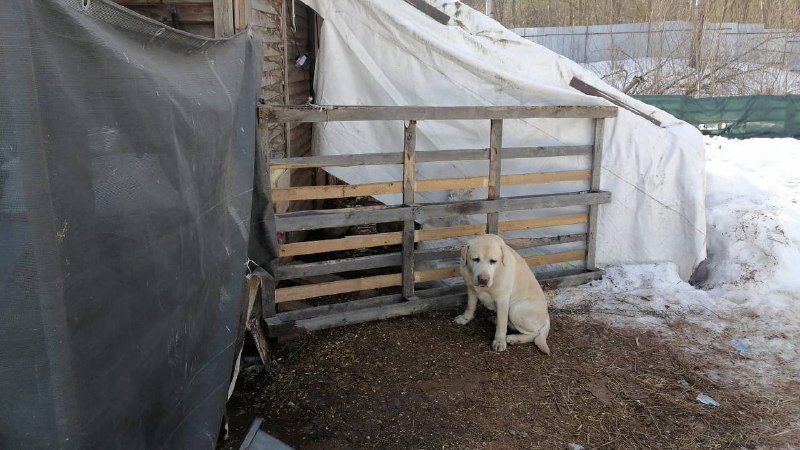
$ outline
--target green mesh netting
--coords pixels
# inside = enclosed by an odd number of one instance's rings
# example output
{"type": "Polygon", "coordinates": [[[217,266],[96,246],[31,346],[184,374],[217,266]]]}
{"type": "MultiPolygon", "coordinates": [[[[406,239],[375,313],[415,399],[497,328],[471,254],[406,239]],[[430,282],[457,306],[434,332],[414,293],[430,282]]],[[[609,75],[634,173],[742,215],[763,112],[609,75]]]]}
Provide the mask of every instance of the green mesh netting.
{"type": "Polygon", "coordinates": [[[777,96],[742,96],[732,97],[698,98],[676,95],[639,95],[634,98],[659,108],[699,128],[702,133],[737,138],[762,137],[800,137],[800,96],[795,95],[777,96]]]}

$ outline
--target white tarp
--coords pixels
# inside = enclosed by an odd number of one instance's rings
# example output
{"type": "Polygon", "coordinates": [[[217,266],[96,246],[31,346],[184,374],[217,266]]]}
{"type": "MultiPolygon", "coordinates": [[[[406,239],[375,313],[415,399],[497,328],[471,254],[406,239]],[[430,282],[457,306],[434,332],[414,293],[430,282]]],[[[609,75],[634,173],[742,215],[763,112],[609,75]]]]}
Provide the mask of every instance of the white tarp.
{"type": "MultiPolygon", "coordinates": [[[[606,129],[601,188],[612,192],[612,204],[600,206],[597,260],[599,265],[669,261],[676,263],[684,280],[705,257],[704,150],[700,132],[664,112],[622,95],[577,64],[520,37],[485,16],[454,0],[432,0],[428,1],[451,17],[448,25],[441,24],[402,0],[303,0],[323,18],[316,72],[314,103],[322,105],[365,105],[466,106],[489,105],[602,105],[606,101],[583,94],[567,86],[574,75],[651,114],[665,125],[664,129],[620,108],[618,118],[610,120],[606,129]]],[[[330,122],[315,127],[315,152],[320,155],[402,151],[403,136],[402,122],[330,122]]],[[[592,120],[586,119],[505,120],[502,143],[506,147],[542,145],[584,145],[593,143],[592,120]]],[[[419,122],[416,151],[488,147],[489,121],[477,121],[419,122]]],[[[503,174],[585,169],[590,165],[587,157],[563,157],[503,161],[503,174]]],[[[331,168],[329,172],[351,184],[393,181],[403,178],[400,166],[369,166],[353,168],[331,168]]],[[[447,162],[418,165],[418,179],[486,175],[489,167],[485,162],[447,162]]],[[[586,190],[589,182],[566,182],[542,185],[502,187],[502,196],[564,192],[586,190]]],[[[486,190],[418,193],[418,201],[486,198],[486,190]]],[[[585,206],[503,214],[501,218],[540,217],[585,212],[585,206]]],[[[546,230],[528,230],[510,236],[534,236],[586,232],[585,224],[546,230]]],[[[483,216],[426,224],[440,226],[482,221],[483,216]]],[[[544,252],[566,251],[583,245],[576,243],[542,248],[544,252]]],[[[388,204],[399,204],[399,194],[378,198],[388,204]]]]}

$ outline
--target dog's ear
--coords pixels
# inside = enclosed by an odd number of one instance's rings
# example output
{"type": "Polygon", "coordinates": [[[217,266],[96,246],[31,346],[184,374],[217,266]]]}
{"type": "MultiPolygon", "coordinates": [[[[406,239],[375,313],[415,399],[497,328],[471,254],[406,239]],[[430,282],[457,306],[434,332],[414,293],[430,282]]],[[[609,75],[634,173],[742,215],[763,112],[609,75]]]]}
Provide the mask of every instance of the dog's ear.
{"type": "Polygon", "coordinates": [[[464,261],[464,265],[467,266],[468,266],[468,261],[469,243],[462,248],[462,257],[464,261]]]}
{"type": "Polygon", "coordinates": [[[505,248],[507,244],[504,243],[500,246],[501,250],[501,263],[504,267],[505,265],[505,260],[504,262],[505,256],[505,248]]]}

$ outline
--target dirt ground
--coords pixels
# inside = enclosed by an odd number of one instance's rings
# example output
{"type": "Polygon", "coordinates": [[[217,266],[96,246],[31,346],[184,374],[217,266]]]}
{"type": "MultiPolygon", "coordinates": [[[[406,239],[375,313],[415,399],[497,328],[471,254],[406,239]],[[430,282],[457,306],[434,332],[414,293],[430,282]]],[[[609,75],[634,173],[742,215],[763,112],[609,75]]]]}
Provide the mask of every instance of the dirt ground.
{"type": "Polygon", "coordinates": [[[227,411],[232,425],[231,438],[220,448],[237,448],[253,417],[264,417],[266,430],[297,449],[402,448],[424,449],[486,448],[495,449],[542,448],[562,449],[568,442],[594,448],[786,448],[787,436],[779,433],[789,427],[789,415],[767,399],[738,388],[719,386],[703,375],[704,365],[651,333],[613,328],[596,321],[579,320],[567,314],[554,313],[548,358],[531,345],[513,346],[501,354],[489,349],[493,329],[484,309],[467,327],[451,323],[457,311],[440,312],[319,332],[289,342],[277,348],[271,370],[245,369],[227,411]],[[702,392],[720,402],[720,407],[701,404],[695,398],[702,392]]]}

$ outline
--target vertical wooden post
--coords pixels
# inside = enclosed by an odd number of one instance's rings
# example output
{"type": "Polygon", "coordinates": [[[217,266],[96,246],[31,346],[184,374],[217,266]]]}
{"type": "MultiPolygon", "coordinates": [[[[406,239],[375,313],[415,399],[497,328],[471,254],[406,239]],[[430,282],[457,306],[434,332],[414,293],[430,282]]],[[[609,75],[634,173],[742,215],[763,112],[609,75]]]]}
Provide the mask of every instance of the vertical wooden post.
{"type": "Polygon", "coordinates": [[[234,18],[234,31],[237,32],[247,28],[249,21],[250,10],[251,10],[250,0],[234,0],[233,6],[234,18]]]}
{"type": "MultiPolygon", "coordinates": [[[[413,205],[415,201],[415,156],[416,134],[416,120],[405,121],[404,134],[404,153],[403,176],[403,204],[407,206],[413,205]]],[[[414,219],[404,221],[402,248],[402,291],[404,299],[410,299],[414,297],[414,244],[415,238],[414,219]]]]}
{"type": "MultiPolygon", "coordinates": [[[[488,182],[488,200],[496,199],[500,197],[501,164],[502,134],[503,121],[495,119],[491,120],[490,137],[489,167],[488,182]]],[[[486,232],[492,234],[498,234],[499,213],[489,213],[487,216],[487,225],[486,232]]]]}
{"type": "Polygon", "coordinates": [[[232,0],[213,0],[214,33],[214,37],[218,38],[230,36],[234,34],[234,22],[233,5],[232,0]]]}
{"type": "MultiPolygon", "coordinates": [[[[600,180],[602,165],[602,159],[605,119],[595,119],[595,124],[594,143],[592,155],[591,176],[591,184],[590,189],[597,192],[600,188],[600,180]]],[[[587,238],[587,254],[586,265],[588,270],[596,270],[596,243],[597,231],[598,211],[599,205],[591,205],[589,208],[589,218],[587,238]]]]}

